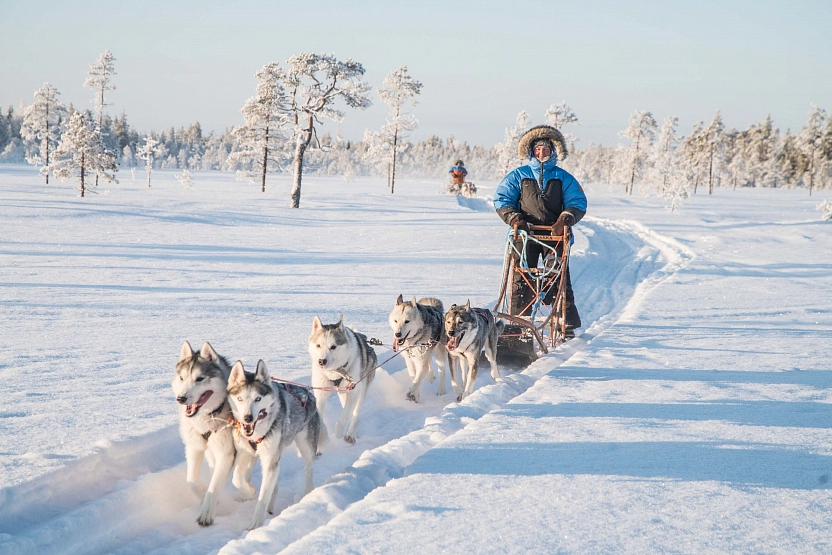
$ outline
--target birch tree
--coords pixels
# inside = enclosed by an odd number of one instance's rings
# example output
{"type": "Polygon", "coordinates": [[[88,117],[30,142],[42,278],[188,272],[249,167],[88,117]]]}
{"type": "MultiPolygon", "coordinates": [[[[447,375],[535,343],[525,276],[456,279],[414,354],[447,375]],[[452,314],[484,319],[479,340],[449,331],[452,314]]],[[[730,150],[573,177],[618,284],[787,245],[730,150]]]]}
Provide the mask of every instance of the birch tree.
{"type": "Polygon", "coordinates": [[[635,180],[642,175],[649,157],[649,152],[657,130],[657,124],[651,113],[646,111],[636,111],[630,117],[628,128],[621,132],[621,136],[630,140],[632,144],[623,151],[624,158],[629,175],[629,182],[627,186],[627,194],[632,195],[633,187],[635,180]]]}
{"type": "Polygon", "coordinates": [[[163,143],[151,136],[146,136],[144,145],[140,146],[137,151],[137,158],[145,161],[145,166],[147,177],[147,186],[151,188],[151,175],[154,162],[159,159],[163,159],[168,153],[167,149],[163,143]]]}
{"type": "Polygon", "coordinates": [[[106,181],[118,183],[115,177],[115,171],[117,166],[115,154],[107,149],[101,149],[92,115],[88,112],[73,112],[69,118],[66,129],[54,154],[52,165],[47,166],[47,171],[51,171],[55,176],[65,180],[73,176],[79,177],[80,183],[80,196],[85,197],[87,175],[92,172],[103,177],[106,181]]]}
{"type": "Polygon", "coordinates": [[[317,138],[317,127],[326,119],[341,121],[344,116],[343,112],[335,108],[334,103],[340,98],[348,107],[365,109],[371,105],[369,84],[360,80],[365,71],[361,64],[350,59],[339,61],[333,55],[301,53],[287,60],[288,71],[281,72],[281,77],[287,92],[288,101],[287,112],[294,127],[295,148],[293,163],[293,186],[291,192],[291,207],[298,208],[300,204],[304,155],[313,138],[317,138]]]}
{"type": "MultiPolygon", "coordinates": [[[[90,64],[90,69],[86,80],[83,86],[92,90],[96,93],[93,102],[97,119],[95,130],[99,144],[99,150],[102,155],[105,150],[103,134],[103,121],[106,103],[105,100],[105,91],[115,90],[115,86],[111,82],[111,78],[115,73],[113,63],[115,59],[108,49],[104,51],[96,62],[90,64]]],[[[98,186],[98,174],[96,174],[95,181],[95,185],[98,186]]]]}
{"type": "Polygon", "coordinates": [[[824,125],[826,117],[826,111],[812,104],[808,119],[797,139],[797,144],[800,151],[804,154],[807,159],[807,167],[804,174],[808,172],[808,186],[809,196],[811,196],[814,188],[816,171],[818,164],[818,156],[824,134],[824,125]]]}
{"type": "Polygon", "coordinates": [[[411,131],[418,127],[418,122],[413,115],[404,111],[407,104],[415,106],[417,102],[414,97],[420,94],[422,83],[410,77],[406,64],[387,74],[382,87],[377,90],[381,100],[389,107],[387,123],[383,126],[381,136],[390,144],[391,160],[391,169],[390,192],[394,194],[397,154],[402,132],[411,131]]]}
{"type": "Polygon", "coordinates": [[[234,136],[239,143],[239,149],[229,156],[229,162],[234,163],[244,162],[251,165],[252,170],[244,175],[250,180],[259,179],[261,192],[265,192],[267,171],[280,168],[279,152],[286,139],[283,129],[290,123],[287,110],[289,103],[282,80],[283,75],[277,63],[268,63],[255,74],[258,82],[254,96],[248,99],[242,109],[245,124],[234,129],[234,136]]]}
{"type": "Polygon", "coordinates": [[[34,92],[34,103],[25,109],[21,132],[22,137],[25,142],[28,163],[41,166],[41,172],[45,174],[46,185],[49,183],[49,172],[45,171],[50,165],[50,154],[54,153],[60,139],[60,125],[67,115],[66,107],[57,99],[59,93],[56,88],[46,82],[40,89],[34,92]]]}

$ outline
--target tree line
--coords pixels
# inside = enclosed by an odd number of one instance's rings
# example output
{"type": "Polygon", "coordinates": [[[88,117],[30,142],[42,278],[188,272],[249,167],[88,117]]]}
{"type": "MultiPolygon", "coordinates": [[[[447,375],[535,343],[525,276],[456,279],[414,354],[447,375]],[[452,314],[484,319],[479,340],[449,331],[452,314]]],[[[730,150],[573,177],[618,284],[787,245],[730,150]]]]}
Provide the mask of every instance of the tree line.
{"type": "MultiPolygon", "coordinates": [[[[376,93],[388,107],[388,119],[380,130],[367,130],[362,141],[343,141],[338,134],[318,134],[324,120],[339,122],[346,116],[340,106],[362,110],[371,104],[372,88],[362,80],[364,66],[350,59],[341,62],[333,56],[303,53],[290,58],[285,64],[268,63],[256,73],[256,92],[242,107],[243,123],[220,133],[204,133],[198,122],[186,127],[142,134],[130,126],[124,113],[113,118],[106,111],[108,93],[113,90],[114,58],[108,50],[91,64],[84,86],[93,91],[93,109],[81,111],[61,104],[58,91],[47,83],[34,93],[34,103],[0,115],[0,162],[27,162],[39,166],[48,184],[50,174],[63,179],[77,178],[81,196],[100,179],[115,182],[119,167],[144,167],[149,187],[154,168],[180,168],[189,183],[195,170],[233,171],[265,191],[268,173],[292,173],[291,206],[300,205],[303,172],[328,176],[339,175],[349,180],[358,175],[387,176],[391,194],[395,191],[395,177],[443,179],[452,160],[463,159],[472,178],[500,179],[518,164],[515,150],[520,137],[533,124],[527,112],[520,112],[513,127],[506,128],[503,142],[490,147],[470,145],[451,136],[445,139],[432,135],[421,141],[411,141],[406,134],[419,125],[411,111],[422,88],[404,65],[389,73],[376,93]]],[[[832,116],[812,105],[805,126],[797,133],[779,131],[770,116],[744,130],[726,129],[718,110],[708,124],[697,122],[686,136],[678,132],[678,118],[668,116],[660,126],[650,111],[635,111],[620,136],[629,143],[612,147],[590,144],[582,148],[572,130],[581,122],[566,102],[549,107],[543,121],[563,131],[572,155],[560,163],[582,182],[620,184],[627,195],[637,188],[643,193],[654,192],[666,199],[672,211],[687,197],[702,190],[711,195],[715,187],[803,187],[811,191],[832,186],[832,116]]]]}

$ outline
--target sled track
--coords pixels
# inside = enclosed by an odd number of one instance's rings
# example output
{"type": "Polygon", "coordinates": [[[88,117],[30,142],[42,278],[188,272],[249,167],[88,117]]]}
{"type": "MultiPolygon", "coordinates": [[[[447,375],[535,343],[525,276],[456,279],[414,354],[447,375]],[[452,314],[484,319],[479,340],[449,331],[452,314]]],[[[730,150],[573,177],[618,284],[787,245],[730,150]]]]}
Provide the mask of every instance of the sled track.
{"type": "MultiPolygon", "coordinates": [[[[240,505],[229,494],[220,499],[218,525],[200,529],[191,517],[198,498],[194,495],[182,495],[183,465],[175,426],[107,449],[33,481],[0,490],[0,505],[4,514],[0,528],[0,554],[56,552],[71,553],[122,553],[157,552],[242,554],[263,551],[278,552],[330,522],[333,518],[390,480],[406,475],[407,469],[420,455],[487,413],[502,406],[573,355],[613,323],[634,313],[656,285],[691,261],[689,249],[634,222],[602,220],[588,217],[578,226],[573,278],[587,332],[538,360],[521,373],[506,375],[502,383],[483,385],[461,403],[450,403],[437,416],[427,417],[423,427],[365,452],[344,471],[332,470],[324,483],[302,499],[296,494],[281,505],[285,509],[263,527],[241,536],[251,514],[251,502],[240,505]],[[175,451],[179,456],[157,457],[175,451]]],[[[281,493],[300,491],[300,464],[288,453],[281,468],[281,493]]]]}

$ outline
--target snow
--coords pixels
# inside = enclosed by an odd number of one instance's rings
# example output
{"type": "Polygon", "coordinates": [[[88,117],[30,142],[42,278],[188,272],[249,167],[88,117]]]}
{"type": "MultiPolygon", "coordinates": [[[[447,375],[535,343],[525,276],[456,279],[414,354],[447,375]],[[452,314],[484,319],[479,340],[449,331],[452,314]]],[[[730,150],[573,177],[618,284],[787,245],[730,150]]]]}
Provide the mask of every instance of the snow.
{"type": "MultiPolygon", "coordinates": [[[[316,313],[328,324],[344,314],[346,323],[389,344],[388,313],[398,293],[490,306],[496,300],[506,228],[483,200],[497,184],[478,181],[477,200],[441,194],[441,182],[402,180],[392,196],[381,179],[306,178],[301,210],[288,209],[290,178],[270,176],[266,194],[223,173],[194,172],[193,189],[183,189],[172,171],[156,170],[149,190],[141,177],[102,185],[86,199],[77,198],[70,182],[45,185],[34,168],[0,165],[0,330],[0,466],[0,553],[190,553],[413,552],[604,553],[683,552],[828,553],[829,480],[832,470],[830,341],[832,337],[832,226],[820,218],[806,191],[716,189],[713,196],[698,194],[672,215],[658,198],[626,197],[621,188],[587,187],[590,215],[578,225],[571,270],[585,327],[578,338],[497,384],[483,371],[474,394],[460,404],[425,382],[420,406],[403,400],[408,377],[399,357],[385,364],[371,387],[354,447],[335,440],[315,463],[315,491],[303,498],[302,462],[292,447],[283,458],[276,518],[246,534],[254,502],[237,502],[230,483],[220,499],[216,525],[202,529],[195,523],[199,500],[185,485],[184,452],[176,427],[176,407],[169,385],[181,343],[209,340],[219,353],[250,366],[262,357],[276,376],[309,383],[309,362],[304,343],[316,313]]],[[[332,427],[341,407],[332,399],[325,418],[332,427]]],[[[390,357],[389,347],[378,347],[379,361],[390,357]]]]}

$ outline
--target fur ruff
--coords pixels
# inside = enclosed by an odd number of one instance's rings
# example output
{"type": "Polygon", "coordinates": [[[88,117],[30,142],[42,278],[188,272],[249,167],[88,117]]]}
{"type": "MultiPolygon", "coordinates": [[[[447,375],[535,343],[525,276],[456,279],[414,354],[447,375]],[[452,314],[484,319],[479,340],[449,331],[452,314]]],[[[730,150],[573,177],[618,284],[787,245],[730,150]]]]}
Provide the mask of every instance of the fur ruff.
{"type": "Polygon", "coordinates": [[[558,160],[564,160],[568,155],[568,150],[563,135],[554,127],[546,125],[538,125],[528,130],[521,138],[518,144],[518,157],[526,161],[531,155],[530,149],[533,143],[540,139],[547,139],[551,140],[555,147],[557,154],[558,160]]]}

